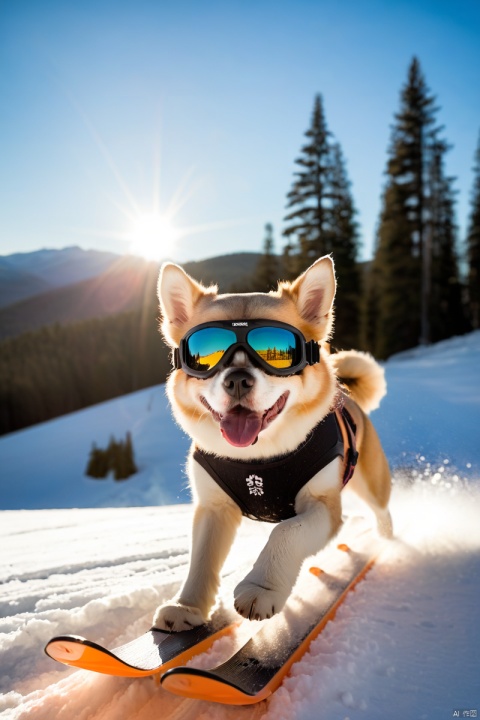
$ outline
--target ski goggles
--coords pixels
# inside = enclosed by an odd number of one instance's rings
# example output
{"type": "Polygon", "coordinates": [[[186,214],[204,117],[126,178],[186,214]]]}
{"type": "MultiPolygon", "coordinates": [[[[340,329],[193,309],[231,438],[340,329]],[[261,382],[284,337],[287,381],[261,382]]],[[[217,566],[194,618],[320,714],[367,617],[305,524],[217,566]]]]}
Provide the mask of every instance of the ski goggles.
{"type": "Polygon", "coordinates": [[[254,363],[270,374],[280,376],[288,376],[302,371],[307,364],[312,365],[320,362],[319,344],[314,340],[306,341],[302,333],[296,328],[288,324],[269,320],[243,320],[241,321],[220,321],[208,322],[194,327],[181,339],[179,348],[174,349],[173,363],[175,369],[181,369],[188,375],[201,379],[209,378],[228,364],[237,350],[244,350],[254,363]]]}

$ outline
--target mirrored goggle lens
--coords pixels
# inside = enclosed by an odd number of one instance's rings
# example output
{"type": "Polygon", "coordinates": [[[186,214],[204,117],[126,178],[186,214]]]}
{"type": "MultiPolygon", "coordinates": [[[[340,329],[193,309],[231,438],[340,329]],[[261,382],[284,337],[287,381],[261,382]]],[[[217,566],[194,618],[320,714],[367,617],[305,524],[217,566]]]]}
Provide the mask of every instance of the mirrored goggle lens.
{"type": "Polygon", "coordinates": [[[253,329],[249,332],[247,337],[248,343],[263,360],[273,368],[287,369],[292,367],[299,363],[299,353],[297,339],[296,335],[290,331],[282,328],[267,327],[253,329]]]}
{"type": "Polygon", "coordinates": [[[188,339],[186,343],[186,362],[188,367],[196,371],[207,372],[216,366],[222,358],[228,348],[237,340],[234,332],[227,329],[211,327],[199,330],[193,333],[188,339]]]}

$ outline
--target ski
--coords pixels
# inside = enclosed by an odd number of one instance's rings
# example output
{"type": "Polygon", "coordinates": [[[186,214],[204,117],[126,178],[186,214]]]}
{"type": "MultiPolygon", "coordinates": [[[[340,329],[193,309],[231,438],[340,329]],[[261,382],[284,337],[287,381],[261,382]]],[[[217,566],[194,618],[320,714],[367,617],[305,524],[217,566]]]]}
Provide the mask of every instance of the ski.
{"type": "Polygon", "coordinates": [[[322,559],[322,568],[310,568],[309,580],[303,583],[302,595],[289,602],[281,614],[263,622],[260,630],[230,658],[222,664],[210,670],[176,666],[162,674],[161,681],[162,687],[173,693],[186,697],[233,705],[247,705],[259,702],[270,696],[280,685],[294,664],[304,655],[313,639],[319,635],[327,623],[334,618],[336,611],[349,593],[373,566],[377,555],[374,538],[369,536],[356,537],[351,544],[339,543],[327,557],[325,566],[322,559]]]}
{"type": "Polygon", "coordinates": [[[209,649],[216,640],[231,632],[238,623],[219,611],[208,623],[189,630],[172,633],[152,629],[128,643],[111,650],[80,636],[68,635],[54,637],[46,644],[45,651],[50,658],[67,665],[110,675],[129,677],[143,677],[159,674],[179,664],[187,662],[194,656],[209,649]]]}

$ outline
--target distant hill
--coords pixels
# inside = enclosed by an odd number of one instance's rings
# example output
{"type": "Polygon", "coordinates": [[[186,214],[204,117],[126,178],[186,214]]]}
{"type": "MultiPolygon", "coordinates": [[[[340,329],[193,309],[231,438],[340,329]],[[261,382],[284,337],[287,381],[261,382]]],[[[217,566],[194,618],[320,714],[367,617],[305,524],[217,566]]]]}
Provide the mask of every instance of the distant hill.
{"type": "Polygon", "coordinates": [[[39,294],[50,289],[62,287],[98,276],[106,271],[120,259],[120,255],[108,252],[93,250],[85,250],[75,246],[62,249],[42,249],[37,251],[25,253],[16,253],[6,256],[0,256],[0,307],[4,307],[22,300],[39,294]]]}
{"type": "Polygon", "coordinates": [[[110,266],[118,261],[121,255],[115,253],[91,249],[85,250],[77,246],[73,246],[60,249],[42,249],[27,253],[15,253],[7,256],[10,265],[35,275],[43,279],[53,287],[60,287],[87,279],[98,275],[107,270],[110,266]]]}
{"type": "Polygon", "coordinates": [[[0,307],[6,306],[20,301],[31,296],[43,293],[51,287],[48,282],[41,278],[16,267],[9,262],[7,258],[0,257],[0,307]]]}
{"type": "MultiPolygon", "coordinates": [[[[59,323],[64,325],[93,318],[102,318],[142,307],[146,298],[155,298],[159,264],[131,256],[117,257],[107,271],[96,277],[64,287],[50,290],[0,309],[0,339],[16,336],[42,327],[59,323]]],[[[183,267],[195,278],[207,284],[214,282],[218,284],[220,291],[226,292],[235,284],[247,282],[254,272],[259,257],[258,253],[237,253],[195,262],[184,263],[183,267]]]]}
{"type": "Polygon", "coordinates": [[[220,292],[230,292],[238,285],[246,285],[252,277],[261,254],[260,253],[244,252],[213,257],[205,260],[185,263],[181,266],[193,277],[207,285],[212,284],[218,284],[220,292]]]}
{"type": "Polygon", "coordinates": [[[141,307],[142,301],[146,294],[155,294],[155,288],[158,271],[158,265],[136,258],[121,258],[106,272],[94,278],[49,291],[7,307],[0,309],[0,339],[17,336],[23,333],[58,323],[64,325],[93,318],[101,318],[141,307]]]}

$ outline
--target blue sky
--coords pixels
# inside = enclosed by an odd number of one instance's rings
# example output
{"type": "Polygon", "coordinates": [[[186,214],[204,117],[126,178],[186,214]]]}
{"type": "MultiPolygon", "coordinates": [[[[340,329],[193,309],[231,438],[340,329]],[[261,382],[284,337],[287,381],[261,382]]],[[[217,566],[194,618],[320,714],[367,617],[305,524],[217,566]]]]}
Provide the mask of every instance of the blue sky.
{"type": "Polygon", "coordinates": [[[159,254],[181,261],[241,250],[260,250],[267,221],[274,224],[277,251],[281,249],[286,195],[291,186],[295,164],[310,119],[315,93],[322,92],[328,126],[343,147],[362,234],[362,257],[369,258],[380,205],[390,128],[412,56],[418,55],[429,87],[439,100],[438,122],[445,125],[444,135],[453,146],[448,156],[447,171],[458,178],[457,219],[463,236],[469,209],[473,158],[480,128],[480,2],[348,0],[237,1],[87,0],[0,0],[0,88],[3,106],[0,115],[0,254],[71,245],[126,252],[133,218],[156,207],[163,213],[176,207],[174,223],[182,232],[174,244],[160,241],[159,254]]]}

